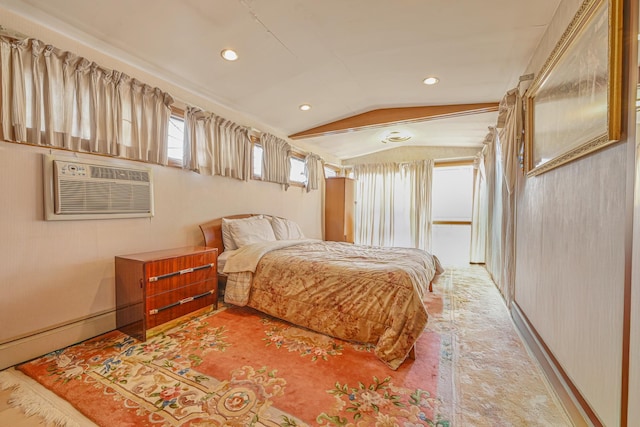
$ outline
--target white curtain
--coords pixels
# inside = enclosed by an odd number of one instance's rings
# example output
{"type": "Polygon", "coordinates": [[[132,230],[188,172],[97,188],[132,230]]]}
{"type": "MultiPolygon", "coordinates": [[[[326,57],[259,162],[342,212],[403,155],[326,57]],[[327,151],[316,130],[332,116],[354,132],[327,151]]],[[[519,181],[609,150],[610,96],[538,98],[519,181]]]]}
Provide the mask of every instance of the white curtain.
{"type": "MultiPolygon", "coordinates": [[[[485,264],[485,259],[487,228],[487,206],[486,173],[484,167],[484,147],[483,150],[477,157],[474,162],[474,171],[475,169],[472,214],[470,253],[470,263],[485,264]]],[[[494,139],[488,135],[485,141],[494,139]]]]}
{"type": "Polygon", "coordinates": [[[365,245],[394,246],[394,212],[395,182],[399,167],[395,164],[366,164],[354,166],[354,177],[357,183],[356,190],[355,229],[355,243],[365,245]]]}
{"type": "Polygon", "coordinates": [[[483,151],[484,167],[486,174],[487,196],[487,226],[486,267],[508,305],[514,300],[515,288],[515,185],[519,171],[519,162],[518,157],[522,143],[522,118],[523,114],[521,97],[518,89],[513,89],[506,94],[500,104],[500,116],[498,120],[500,128],[492,132],[490,143],[486,145],[483,151]]]}
{"type": "Polygon", "coordinates": [[[498,138],[504,182],[502,192],[502,237],[503,263],[499,282],[501,290],[508,305],[513,301],[515,294],[515,215],[515,187],[517,180],[517,174],[519,170],[519,161],[518,157],[523,140],[523,116],[522,101],[518,88],[508,92],[501,102],[500,109],[504,112],[505,124],[503,128],[499,129],[498,138]]]}
{"type": "Polygon", "coordinates": [[[2,114],[1,127],[2,138],[8,141],[23,142],[78,151],[97,153],[167,165],[168,124],[171,113],[170,106],[173,101],[170,95],[117,71],[104,68],[86,59],[43,43],[35,39],[17,40],[0,36],[0,66],[2,82],[2,114]]]}
{"type": "Polygon", "coordinates": [[[251,145],[248,128],[234,123],[209,112],[204,111],[194,107],[188,107],[185,111],[185,134],[183,162],[183,167],[197,172],[204,175],[218,175],[243,180],[248,180],[250,176],[250,165],[251,145]]]}
{"type": "Polygon", "coordinates": [[[215,116],[198,108],[192,107],[187,107],[185,111],[184,124],[184,135],[183,168],[191,170],[204,175],[214,175],[214,148],[213,123],[215,120],[215,116]]]}
{"type": "Polygon", "coordinates": [[[500,108],[503,112],[505,119],[505,125],[499,131],[503,170],[506,187],[509,194],[513,194],[516,183],[519,166],[519,160],[518,158],[522,142],[523,128],[523,118],[522,99],[518,89],[511,89],[501,101],[500,108]]]}
{"type": "Polygon", "coordinates": [[[304,171],[306,179],[306,188],[307,192],[319,189],[319,184],[320,178],[323,178],[323,170],[322,159],[317,154],[310,153],[305,156],[305,169],[304,171]]]}
{"type": "Polygon", "coordinates": [[[262,164],[262,180],[282,184],[285,190],[290,186],[290,162],[291,148],[290,144],[283,140],[267,133],[263,133],[260,139],[260,143],[263,149],[262,164]]]}
{"type": "Polygon", "coordinates": [[[432,229],[432,189],[434,160],[424,160],[403,165],[403,171],[410,184],[410,231],[413,242],[413,246],[420,249],[431,251],[432,229]]]}
{"type": "Polygon", "coordinates": [[[368,245],[413,247],[427,250],[431,250],[432,208],[431,197],[434,160],[423,161],[401,164],[374,164],[356,165],[353,170],[356,181],[355,239],[356,243],[368,245]]]}

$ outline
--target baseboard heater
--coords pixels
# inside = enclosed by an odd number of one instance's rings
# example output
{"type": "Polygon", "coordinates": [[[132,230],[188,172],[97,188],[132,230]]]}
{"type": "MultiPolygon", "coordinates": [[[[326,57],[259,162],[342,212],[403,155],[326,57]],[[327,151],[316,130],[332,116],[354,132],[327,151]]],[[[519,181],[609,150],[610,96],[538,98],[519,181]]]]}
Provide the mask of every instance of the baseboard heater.
{"type": "Polygon", "coordinates": [[[0,345],[0,370],[13,366],[68,346],[94,337],[115,329],[115,310],[109,310],[62,324],[5,342],[0,345]]]}

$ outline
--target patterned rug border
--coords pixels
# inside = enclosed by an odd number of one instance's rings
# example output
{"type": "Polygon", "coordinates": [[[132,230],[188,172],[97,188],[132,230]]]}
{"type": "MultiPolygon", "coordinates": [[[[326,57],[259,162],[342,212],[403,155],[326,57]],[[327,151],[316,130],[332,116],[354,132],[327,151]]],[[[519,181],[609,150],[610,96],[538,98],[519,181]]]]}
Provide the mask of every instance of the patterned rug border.
{"type": "Polygon", "coordinates": [[[46,425],[51,424],[63,427],[72,427],[95,426],[95,424],[69,403],[28,376],[10,367],[0,372],[0,389],[5,390],[11,389],[11,395],[8,402],[10,406],[20,409],[27,416],[37,416],[41,418],[46,425]]]}

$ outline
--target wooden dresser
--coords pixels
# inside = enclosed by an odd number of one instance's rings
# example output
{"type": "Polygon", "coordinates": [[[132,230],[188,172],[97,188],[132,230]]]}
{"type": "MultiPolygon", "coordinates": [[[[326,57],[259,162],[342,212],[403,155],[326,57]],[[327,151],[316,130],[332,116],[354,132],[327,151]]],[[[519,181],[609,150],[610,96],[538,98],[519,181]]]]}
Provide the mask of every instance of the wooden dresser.
{"type": "Polygon", "coordinates": [[[217,279],[217,249],[197,246],[119,256],[115,257],[116,293],[116,328],[131,336],[143,341],[156,333],[173,325],[176,319],[195,312],[217,307],[218,294],[217,279]]]}
{"type": "Polygon", "coordinates": [[[355,238],[354,229],[355,205],[355,180],[344,177],[332,177],[325,180],[325,240],[332,241],[354,243],[355,238]]]}

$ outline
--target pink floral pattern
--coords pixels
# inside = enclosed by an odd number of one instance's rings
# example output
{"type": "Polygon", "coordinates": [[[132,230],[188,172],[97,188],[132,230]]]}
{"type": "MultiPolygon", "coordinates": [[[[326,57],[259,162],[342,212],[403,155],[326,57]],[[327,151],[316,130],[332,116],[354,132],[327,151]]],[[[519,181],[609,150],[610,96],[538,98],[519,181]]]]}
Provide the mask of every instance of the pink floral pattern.
{"type": "Polygon", "coordinates": [[[345,340],[374,344],[376,356],[392,369],[397,369],[406,358],[410,350],[426,326],[428,316],[423,300],[430,282],[440,267],[436,258],[424,251],[407,248],[385,248],[361,246],[334,242],[313,242],[282,248],[269,252],[262,257],[255,272],[247,305],[270,315],[314,331],[345,340]]]}
{"type": "Polygon", "coordinates": [[[377,377],[373,377],[373,383],[367,385],[360,383],[354,387],[336,382],[334,390],[328,390],[337,400],[336,413],[332,414],[322,413],[316,418],[321,425],[336,426],[400,426],[421,426],[426,425],[444,427],[449,427],[450,423],[439,414],[438,409],[440,402],[437,398],[431,397],[430,393],[419,389],[413,391],[395,387],[388,376],[381,382],[377,377]],[[428,413],[437,413],[435,419],[429,418],[428,413]],[[340,415],[346,412],[348,417],[340,415]]]}
{"type": "Polygon", "coordinates": [[[145,342],[140,342],[116,331],[47,355],[18,367],[24,372],[72,403],[99,425],[174,426],[285,426],[330,425],[334,426],[393,425],[431,425],[433,414],[438,412],[439,399],[432,398],[430,393],[394,385],[393,376],[380,381],[375,376],[373,383],[367,386],[360,382],[355,387],[336,380],[335,389],[326,391],[332,382],[331,375],[344,376],[344,365],[356,367],[365,361],[374,367],[392,373],[371,355],[358,350],[351,344],[293,326],[279,320],[262,316],[250,309],[230,308],[186,322],[145,342]],[[313,381],[299,382],[316,367],[326,367],[315,378],[327,378],[323,387],[313,381]],[[287,406],[290,400],[309,403],[311,410],[298,415],[299,404],[287,406]],[[248,359],[243,349],[245,344],[252,348],[264,348],[248,359]],[[212,367],[226,366],[219,374],[213,375],[212,367]],[[258,357],[266,352],[272,352],[272,356],[258,357]],[[331,365],[343,368],[334,371],[331,365]]]}
{"type": "Polygon", "coordinates": [[[330,337],[294,327],[290,325],[271,318],[264,318],[263,323],[269,327],[265,332],[266,336],[265,340],[267,346],[272,345],[278,348],[285,348],[290,352],[297,352],[302,356],[309,356],[313,362],[320,359],[327,361],[330,356],[337,356],[342,355],[343,345],[334,339],[330,337]]]}

